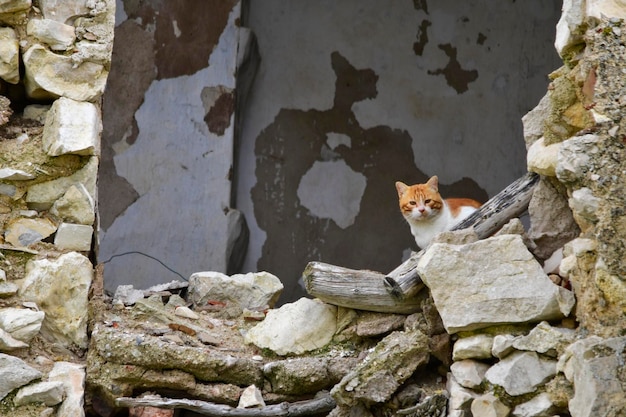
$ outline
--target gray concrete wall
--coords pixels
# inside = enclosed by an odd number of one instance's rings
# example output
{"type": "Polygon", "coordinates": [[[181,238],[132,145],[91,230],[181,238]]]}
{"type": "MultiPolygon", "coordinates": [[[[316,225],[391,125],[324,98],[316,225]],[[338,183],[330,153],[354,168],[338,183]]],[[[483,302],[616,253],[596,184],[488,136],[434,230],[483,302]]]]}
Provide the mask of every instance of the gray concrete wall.
{"type": "Polygon", "coordinates": [[[525,151],[520,118],[545,94],[549,73],[560,65],[552,43],[561,3],[535,0],[523,2],[330,1],[272,0],[243,2],[243,17],[240,1],[190,1],[180,8],[175,1],[137,3],[119,0],[112,69],[104,99],[104,126],[100,180],[100,261],[105,262],[105,280],[108,291],[125,282],[141,287],[184,277],[201,270],[235,271],[233,239],[239,236],[238,208],[244,213],[250,230],[250,241],[242,272],[266,270],[279,276],[286,288],[282,301],[294,300],[304,293],[297,282],[307,261],[320,260],[354,268],[368,268],[385,272],[396,266],[416,246],[398,210],[394,181],[419,182],[437,173],[445,195],[464,195],[485,200],[525,172],[525,151]],[[247,100],[234,112],[237,95],[247,88],[250,79],[236,76],[242,36],[247,33],[240,23],[255,32],[261,60],[247,100]]]}

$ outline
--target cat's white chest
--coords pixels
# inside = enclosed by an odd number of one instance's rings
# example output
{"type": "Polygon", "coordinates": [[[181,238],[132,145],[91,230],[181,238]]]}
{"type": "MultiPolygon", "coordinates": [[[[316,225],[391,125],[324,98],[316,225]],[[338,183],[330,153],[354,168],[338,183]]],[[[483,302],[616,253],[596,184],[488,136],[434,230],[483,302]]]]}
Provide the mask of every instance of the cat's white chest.
{"type": "Polygon", "coordinates": [[[431,218],[420,220],[407,219],[410,226],[411,232],[415,238],[416,243],[421,249],[425,249],[435,236],[444,231],[449,230],[456,224],[464,219],[476,210],[474,207],[463,207],[457,216],[454,218],[446,204],[439,214],[431,218]]]}

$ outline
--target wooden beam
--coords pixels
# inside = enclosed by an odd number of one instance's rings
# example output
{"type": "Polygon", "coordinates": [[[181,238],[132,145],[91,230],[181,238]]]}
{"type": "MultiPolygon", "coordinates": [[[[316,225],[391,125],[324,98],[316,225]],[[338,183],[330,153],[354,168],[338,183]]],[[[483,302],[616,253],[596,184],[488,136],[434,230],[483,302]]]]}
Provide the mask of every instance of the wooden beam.
{"type": "MultiPolygon", "coordinates": [[[[461,230],[472,226],[479,239],[487,238],[496,232],[512,218],[518,217],[526,211],[531,198],[533,190],[539,179],[537,174],[529,172],[511,184],[484,204],[476,211],[463,221],[455,226],[451,230],[461,230]]],[[[400,300],[412,297],[424,286],[417,272],[417,265],[424,252],[424,250],[413,254],[409,259],[392,271],[383,279],[387,290],[395,299],[400,300]]]]}

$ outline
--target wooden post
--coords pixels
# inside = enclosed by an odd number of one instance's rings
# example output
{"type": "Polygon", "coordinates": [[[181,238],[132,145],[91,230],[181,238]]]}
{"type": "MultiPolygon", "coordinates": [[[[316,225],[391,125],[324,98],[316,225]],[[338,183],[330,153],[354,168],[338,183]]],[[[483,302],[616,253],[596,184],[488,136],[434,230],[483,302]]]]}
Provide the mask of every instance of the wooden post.
{"type": "MultiPolygon", "coordinates": [[[[472,226],[479,239],[487,238],[497,231],[511,219],[519,216],[526,210],[532,196],[532,192],[539,179],[537,174],[529,172],[511,184],[487,202],[463,221],[455,226],[452,230],[461,230],[472,226]]],[[[424,250],[413,254],[409,259],[392,271],[383,279],[388,292],[397,300],[409,298],[417,293],[424,286],[417,272],[417,265],[424,252],[424,250]]]]}

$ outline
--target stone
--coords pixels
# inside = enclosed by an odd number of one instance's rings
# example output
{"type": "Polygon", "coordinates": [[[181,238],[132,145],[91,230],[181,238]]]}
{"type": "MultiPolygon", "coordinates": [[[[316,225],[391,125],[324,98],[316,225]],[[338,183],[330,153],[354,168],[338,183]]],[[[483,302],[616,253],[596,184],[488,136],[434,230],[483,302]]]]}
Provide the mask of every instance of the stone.
{"type": "Polygon", "coordinates": [[[485,334],[479,334],[471,336],[458,339],[454,345],[452,355],[453,360],[458,361],[466,359],[487,359],[491,358],[491,353],[493,342],[493,337],[485,334]]]}
{"type": "Polygon", "coordinates": [[[20,81],[19,70],[19,47],[17,35],[12,28],[4,27],[0,29],[0,78],[11,84],[16,84],[20,81]]]}
{"type": "Polygon", "coordinates": [[[93,201],[95,201],[96,191],[96,185],[98,169],[98,157],[91,157],[86,165],[81,169],[69,176],[33,185],[28,188],[28,192],[25,199],[30,207],[39,210],[48,210],[53,206],[54,202],[65,194],[69,188],[79,183],[82,184],[89,194],[93,201]]]}
{"type": "Polygon", "coordinates": [[[552,357],[556,357],[565,347],[573,342],[575,338],[575,331],[571,329],[552,327],[545,321],[540,323],[530,331],[528,335],[515,338],[512,345],[515,349],[525,351],[533,351],[539,353],[546,354],[552,357]]]}
{"type": "Polygon", "coordinates": [[[11,282],[6,282],[0,281],[0,298],[6,298],[10,297],[14,295],[18,292],[19,288],[17,285],[11,282]]]}
{"type": "Polygon", "coordinates": [[[518,405],[513,409],[512,416],[515,417],[537,417],[554,415],[558,411],[554,405],[549,394],[545,393],[541,393],[528,401],[518,405]]]}
{"type": "Polygon", "coordinates": [[[0,168],[0,180],[27,180],[34,179],[35,176],[26,172],[22,170],[15,169],[9,168],[0,168]]]}
{"type": "Polygon", "coordinates": [[[87,5],[88,1],[80,1],[76,2],[72,1],[42,1],[39,6],[43,15],[47,19],[52,19],[62,23],[66,23],[77,16],[90,14],[90,10],[87,5]]]}
{"type": "Polygon", "coordinates": [[[622,19],[626,16],[626,5],[620,1],[587,0],[584,4],[586,5],[585,12],[586,16],[595,22],[599,22],[603,20],[622,19]]]}
{"type": "Polygon", "coordinates": [[[6,228],[4,237],[5,241],[16,247],[27,247],[41,241],[54,233],[57,229],[56,225],[46,218],[29,219],[27,218],[19,218],[9,222],[6,228]]]}
{"type": "Polygon", "coordinates": [[[74,27],[51,19],[30,19],[27,24],[26,29],[28,35],[33,36],[50,47],[50,49],[57,51],[64,51],[72,47],[76,38],[74,27]]]}
{"type": "Polygon", "coordinates": [[[556,174],[556,168],[560,143],[556,143],[548,145],[545,144],[543,137],[533,143],[528,150],[527,157],[527,170],[541,175],[554,177],[556,174]]]}
{"type": "Polygon", "coordinates": [[[255,385],[250,385],[244,389],[239,400],[237,408],[242,408],[263,407],[266,405],[261,392],[255,385]]]}
{"type": "Polygon", "coordinates": [[[63,401],[65,391],[63,382],[59,381],[43,381],[20,389],[16,394],[14,401],[15,405],[23,405],[35,403],[42,403],[48,406],[55,406],[63,401]]]}
{"type": "Polygon", "coordinates": [[[69,223],[74,223],[84,225],[92,225],[95,221],[95,204],[89,193],[83,184],[78,183],[68,188],[64,195],[54,202],[50,212],[56,216],[69,223]]]}
{"type": "Polygon", "coordinates": [[[23,55],[25,74],[24,80],[28,97],[36,100],[53,99],[63,96],[78,101],[87,101],[94,102],[102,96],[104,89],[108,72],[102,64],[86,61],[75,68],[75,64],[71,58],[63,55],[59,55],[47,50],[44,46],[37,44],[30,47],[23,55]]]}
{"type": "Polygon", "coordinates": [[[473,401],[479,394],[462,386],[457,382],[452,373],[448,373],[446,384],[446,389],[450,396],[448,404],[450,411],[457,411],[466,413],[470,413],[470,408],[473,401]]]}
{"type": "Polygon", "coordinates": [[[65,346],[77,346],[82,349],[87,349],[88,293],[93,277],[93,266],[87,257],[75,252],[70,252],[53,260],[43,259],[29,261],[26,266],[26,273],[21,292],[25,301],[35,301],[46,314],[43,323],[41,331],[46,333],[49,337],[65,346]]]}
{"type": "Polygon", "coordinates": [[[585,30],[583,23],[585,19],[585,0],[564,0],[562,8],[562,15],[556,27],[556,34],[555,47],[558,54],[563,58],[567,55],[570,50],[577,45],[583,42],[583,37],[585,30]]]}
{"type": "Polygon", "coordinates": [[[186,318],[194,320],[198,320],[200,317],[199,315],[187,307],[183,306],[177,306],[174,313],[177,316],[186,318]]]}
{"type": "Polygon", "coordinates": [[[506,417],[509,415],[510,409],[491,393],[487,393],[480,396],[473,400],[471,407],[471,412],[473,416],[480,417],[506,417]]]}
{"type": "Polygon", "coordinates": [[[394,330],[400,329],[404,324],[406,316],[402,315],[371,312],[361,312],[358,316],[356,322],[356,335],[360,337],[370,337],[382,335],[389,333],[394,330]]]}
{"type": "Polygon", "coordinates": [[[55,362],[53,369],[49,372],[48,380],[51,382],[62,382],[66,398],[58,408],[58,416],[75,417],[85,417],[84,406],[84,391],[86,374],[84,365],[68,362],[55,362]]]}
{"type": "Polygon", "coordinates": [[[569,411],[573,417],[591,417],[598,416],[621,415],[626,408],[626,365],[624,361],[624,353],[626,349],[626,337],[620,337],[605,339],[596,336],[576,341],[569,346],[559,360],[558,368],[574,386],[574,395],[569,402],[569,411]]]}
{"type": "Polygon", "coordinates": [[[39,332],[46,313],[42,311],[35,311],[28,309],[7,307],[0,310],[0,328],[8,333],[14,338],[23,342],[30,342],[39,332]]]}
{"type": "Polygon", "coordinates": [[[487,369],[489,369],[489,365],[481,362],[469,359],[459,361],[455,362],[450,366],[450,370],[453,375],[455,380],[463,387],[471,389],[479,387],[482,382],[483,382],[487,369]]]}
{"type": "Polygon", "coordinates": [[[135,289],[133,285],[121,285],[117,287],[113,297],[113,305],[122,304],[126,306],[130,306],[135,304],[139,300],[144,299],[144,291],[137,289],[135,289]]]}
{"type": "Polygon", "coordinates": [[[272,392],[281,394],[296,395],[312,394],[324,389],[330,388],[335,381],[330,377],[328,368],[329,366],[328,359],[323,358],[305,357],[272,362],[265,364],[263,370],[265,378],[270,382],[272,388],[272,392]]]}
{"type": "Polygon", "coordinates": [[[566,140],[560,145],[557,161],[557,166],[555,172],[558,179],[564,183],[570,183],[584,178],[590,170],[595,169],[591,162],[591,155],[599,152],[598,144],[600,139],[597,135],[587,134],[586,135],[578,136],[566,140]]]}
{"type": "Polygon", "coordinates": [[[0,354],[0,381],[3,381],[0,385],[0,400],[6,397],[6,395],[15,389],[23,386],[34,380],[42,377],[42,373],[36,369],[30,366],[22,360],[16,357],[1,353],[0,354]]]}
{"type": "Polygon", "coordinates": [[[486,379],[491,383],[503,387],[509,395],[516,396],[533,392],[556,374],[556,361],[544,359],[534,352],[515,352],[506,357],[489,369],[485,375],[486,379]]]}
{"type": "Polygon", "coordinates": [[[284,287],[278,278],[267,272],[240,274],[229,276],[219,272],[207,271],[193,273],[189,279],[189,300],[197,307],[205,306],[208,301],[220,301],[226,303],[224,314],[230,317],[236,317],[240,315],[244,308],[251,310],[262,310],[273,307],[278,299],[284,287]]]}
{"type": "Polygon", "coordinates": [[[26,119],[35,120],[44,125],[47,112],[50,109],[51,105],[31,104],[25,107],[23,111],[23,117],[26,119]]]}
{"type": "Polygon", "coordinates": [[[509,334],[503,334],[494,336],[492,348],[492,356],[501,359],[505,357],[509,354],[514,351],[513,343],[516,338],[516,336],[509,334]]]}
{"type": "Polygon", "coordinates": [[[69,250],[86,252],[90,251],[91,247],[93,231],[93,226],[79,224],[61,223],[59,226],[55,236],[54,243],[58,248],[69,250]]]}
{"type": "Polygon", "coordinates": [[[572,191],[571,197],[568,201],[574,215],[574,219],[578,219],[579,224],[587,222],[591,222],[594,223],[598,221],[597,213],[599,208],[602,203],[601,199],[593,195],[592,191],[586,187],[585,187],[572,191]]]}
{"type": "Polygon", "coordinates": [[[295,302],[285,304],[279,308],[268,312],[265,320],[249,330],[244,337],[245,342],[263,348],[267,348],[279,355],[284,355],[292,353],[299,354],[323,347],[329,343],[336,330],[336,307],[317,300],[302,298],[295,302]],[[312,316],[316,320],[311,320],[312,316]]]}
{"type": "Polygon", "coordinates": [[[11,334],[0,328],[0,352],[8,352],[19,349],[28,348],[29,344],[19,340],[15,339],[11,334]]]}
{"type": "Polygon", "coordinates": [[[550,99],[548,94],[545,94],[535,108],[522,117],[523,133],[527,149],[536,141],[543,136],[546,118],[550,111],[550,99]]]}
{"type": "Polygon", "coordinates": [[[69,98],[62,97],[55,100],[47,114],[42,137],[44,150],[51,156],[57,156],[65,154],[90,155],[98,155],[100,151],[100,134],[102,130],[102,122],[98,108],[93,103],[76,101],[69,98]]]}
{"type": "Polygon", "coordinates": [[[358,404],[366,404],[381,403],[389,400],[396,391],[415,371],[418,367],[427,364],[430,357],[427,336],[418,330],[407,332],[394,332],[382,339],[369,354],[366,359],[358,364],[337,384],[331,389],[331,395],[340,406],[354,406],[358,404]]]}
{"type": "Polygon", "coordinates": [[[451,333],[468,330],[474,330],[504,323],[520,323],[559,319],[568,315],[574,306],[575,301],[573,293],[552,283],[532,254],[526,248],[520,235],[503,235],[490,238],[466,245],[431,244],[418,263],[417,270],[424,283],[429,287],[435,304],[447,331],[451,333]]]}

